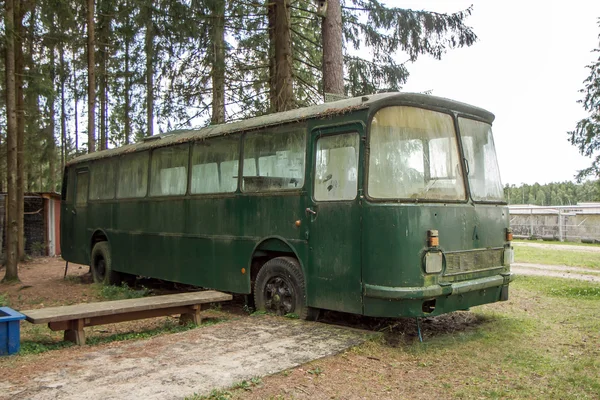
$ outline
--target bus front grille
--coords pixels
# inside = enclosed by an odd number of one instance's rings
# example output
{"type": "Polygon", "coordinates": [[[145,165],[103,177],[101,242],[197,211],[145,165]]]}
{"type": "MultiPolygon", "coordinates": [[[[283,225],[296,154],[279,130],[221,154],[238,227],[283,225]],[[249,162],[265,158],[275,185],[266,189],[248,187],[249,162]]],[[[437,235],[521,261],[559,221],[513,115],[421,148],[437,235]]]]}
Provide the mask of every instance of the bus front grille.
{"type": "Polygon", "coordinates": [[[457,252],[449,252],[445,253],[446,266],[444,275],[446,276],[497,268],[501,268],[503,265],[503,256],[504,252],[503,248],[497,248],[493,249],[480,249],[457,252]]]}

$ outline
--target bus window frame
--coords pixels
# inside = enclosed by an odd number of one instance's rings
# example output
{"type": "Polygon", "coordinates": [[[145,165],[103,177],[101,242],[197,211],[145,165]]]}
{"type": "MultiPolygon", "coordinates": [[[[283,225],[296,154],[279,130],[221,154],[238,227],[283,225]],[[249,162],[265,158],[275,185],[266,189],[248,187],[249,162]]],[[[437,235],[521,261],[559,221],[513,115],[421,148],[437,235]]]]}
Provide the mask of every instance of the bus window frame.
{"type": "Polygon", "coordinates": [[[74,190],[73,202],[73,206],[75,209],[82,208],[87,208],[89,202],[90,180],[90,171],[89,166],[85,166],[79,167],[75,169],[75,176],[73,188],[74,190]],[[85,203],[77,203],[77,196],[79,192],[77,188],[79,181],[79,174],[87,174],[88,183],[87,187],[85,203]]]}
{"type": "Polygon", "coordinates": [[[315,204],[322,204],[346,202],[353,202],[357,200],[361,194],[361,192],[364,188],[364,179],[361,173],[361,169],[366,161],[365,153],[362,149],[365,138],[366,127],[363,121],[357,120],[334,125],[320,126],[316,127],[311,131],[314,133],[308,136],[312,136],[312,154],[310,168],[310,193],[311,201],[315,204]],[[351,199],[325,200],[317,200],[315,197],[315,186],[314,188],[317,156],[317,144],[320,139],[324,137],[333,137],[352,133],[356,133],[358,137],[357,181],[356,195],[351,199]]]}
{"type": "Polygon", "coordinates": [[[472,201],[466,175],[462,145],[457,127],[458,121],[457,113],[446,108],[420,104],[408,101],[383,101],[376,107],[372,107],[369,111],[367,118],[366,141],[364,163],[364,179],[363,184],[364,196],[369,202],[376,203],[414,203],[457,204],[466,204],[472,201]],[[465,196],[464,199],[444,199],[440,200],[436,199],[406,198],[375,198],[369,195],[369,174],[370,152],[370,146],[372,122],[378,111],[388,107],[412,107],[437,112],[448,115],[452,118],[452,125],[454,128],[454,135],[457,142],[457,147],[459,159],[461,160],[460,165],[465,196]]]}
{"type": "MultiPolygon", "coordinates": [[[[459,136],[459,143],[461,154],[463,161],[463,169],[465,168],[464,165],[466,158],[463,147],[462,138],[459,126],[459,118],[471,119],[472,120],[490,125],[492,128],[492,123],[481,118],[473,115],[459,112],[455,116],[455,128],[459,136]]],[[[469,180],[467,175],[465,175],[465,183],[469,190],[469,198],[473,203],[478,204],[501,205],[508,205],[508,201],[488,201],[476,200],[472,198],[469,180]]],[[[493,150],[496,150],[495,145],[493,150]]]]}
{"type": "Polygon", "coordinates": [[[120,156],[116,157],[111,157],[103,158],[92,161],[89,165],[90,182],[89,183],[89,193],[91,193],[92,185],[92,180],[93,170],[98,166],[96,165],[105,162],[109,162],[116,163],[113,174],[114,185],[114,189],[113,194],[111,198],[101,199],[93,199],[88,195],[88,202],[96,203],[97,202],[111,202],[117,200],[116,194],[118,182],[117,181],[120,163],[120,156]]]}
{"type": "MultiPolygon", "coordinates": [[[[235,132],[224,136],[222,135],[204,138],[205,139],[199,140],[191,141],[189,147],[188,183],[188,188],[186,196],[193,197],[212,198],[231,197],[241,193],[240,177],[241,175],[241,159],[243,155],[243,137],[244,132],[235,132]],[[238,153],[237,157],[238,165],[238,177],[235,191],[227,192],[197,193],[191,193],[192,179],[192,167],[193,147],[199,142],[218,140],[225,137],[229,138],[237,136],[238,142],[238,153]]],[[[218,169],[219,176],[221,174],[220,169],[220,164],[219,162],[218,169]]]]}
{"type": "Polygon", "coordinates": [[[115,196],[113,200],[118,202],[123,201],[137,201],[141,199],[145,199],[149,198],[150,180],[151,155],[153,148],[143,149],[139,151],[128,153],[121,154],[117,156],[117,165],[116,174],[117,180],[120,175],[121,163],[122,159],[128,156],[139,154],[146,152],[148,153],[147,177],[146,188],[146,192],[144,196],[134,197],[119,197],[118,194],[119,181],[116,182],[115,192],[115,196]]]}
{"type": "Polygon", "coordinates": [[[194,142],[186,142],[182,143],[175,143],[164,146],[155,147],[150,149],[148,164],[148,178],[146,195],[143,197],[135,197],[132,199],[139,199],[143,198],[154,199],[173,199],[185,197],[190,194],[191,176],[191,153],[194,142]],[[152,164],[155,151],[158,151],[167,148],[184,147],[182,146],[187,146],[188,156],[187,154],[186,189],[183,194],[165,195],[151,195],[152,185],[152,164]]]}
{"type": "MultiPolygon", "coordinates": [[[[242,132],[238,178],[238,189],[240,194],[253,196],[277,195],[275,196],[286,195],[297,195],[305,192],[307,183],[310,179],[309,172],[310,172],[308,160],[310,156],[309,151],[311,131],[309,131],[308,126],[306,122],[295,122],[285,124],[274,128],[266,129],[260,129],[242,132]],[[242,186],[244,162],[245,162],[245,154],[246,136],[250,134],[257,135],[265,134],[284,135],[298,132],[302,132],[304,136],[304,159],[303,178],[303,182],[302,186],[291,189],[268,190],[254,191],[244,191],[242,186]]],[[[258,159],[254,158],[258,174],[259,169],[258,166],[259,162],[258,159]]]]}

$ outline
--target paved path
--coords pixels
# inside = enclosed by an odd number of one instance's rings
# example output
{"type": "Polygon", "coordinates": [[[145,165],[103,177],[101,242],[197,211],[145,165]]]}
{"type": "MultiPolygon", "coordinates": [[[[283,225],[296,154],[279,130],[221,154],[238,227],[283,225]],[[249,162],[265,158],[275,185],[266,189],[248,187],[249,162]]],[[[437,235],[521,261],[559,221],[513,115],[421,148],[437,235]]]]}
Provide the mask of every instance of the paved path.
{"type": "Polygon", "coordinates": [[[600,283],[600,270],[563,266],[526,263],[511,263],[511,271],[519,275],[525,275],[544,276],[583,280],[587,281],[600,283]]]}
{"type": "Polygon", "coordinates": [[[589,246],[577,245],[559,244],[555,244],[535,242],[513,242],[513,246],[519,247],[520,246],[529,247],[533,247],[546,249],[561,250],[583,252],[600,253],[600,246],[589,246]]]}
{"type": "Polygon", "coordinates": [[[37,399],[100,399],[104,400],[127,399],[180,399],[195,393],[205,395],[215,388],[228,388],[241,381],[282,371],[319,358],[336,354],[350,347],[361,343],[375,334],[336,326],[265,316],[256,316],[222,323],[185,332],[132,342],[115,342],[99,349],[89,348],[68,360],[49,365],[40,365],[40,372],[31,377],[25,384],[17,385],[0,380],[0,398],[37,399]]]}

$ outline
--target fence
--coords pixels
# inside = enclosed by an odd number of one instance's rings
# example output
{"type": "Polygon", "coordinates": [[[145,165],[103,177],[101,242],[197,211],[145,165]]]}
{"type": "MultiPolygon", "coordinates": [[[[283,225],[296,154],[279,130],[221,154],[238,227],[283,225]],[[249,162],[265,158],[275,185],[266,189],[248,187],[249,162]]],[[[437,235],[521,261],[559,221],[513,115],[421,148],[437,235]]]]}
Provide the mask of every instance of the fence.
{"type": "Polygon", "coordinates": [[[579,213],[566,209],[542,209],[536,208],[524,209],[510,210],[510,225],[516,238],[539,238],[548,240],[569,241],[600,242],[600,214],[592,213],[579,213]]]}

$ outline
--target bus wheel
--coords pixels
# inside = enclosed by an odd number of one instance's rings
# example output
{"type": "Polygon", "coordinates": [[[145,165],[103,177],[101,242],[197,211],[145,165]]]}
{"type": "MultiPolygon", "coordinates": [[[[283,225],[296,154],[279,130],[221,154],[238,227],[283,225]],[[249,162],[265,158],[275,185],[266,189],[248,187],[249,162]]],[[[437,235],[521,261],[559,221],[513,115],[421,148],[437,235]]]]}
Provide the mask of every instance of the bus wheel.
{"type": "Polygon", "coordinates": [[[278,315],[295,315],[302,319],[316,319],[316,310],[308,307],[306,301],[306,290],[304,277],[302,273],[301,268],[297,260],[291,257],[279,257],[270,260],[264,264],[257,275],[254,288],[254,297],[257,310],[266,311],[278,315]]]}
{"type": "Polygon", "coordinates": [[[117,285],[121,283],[120,274],[112,269],[110,249],[108,242],[104,241],[95,244],[92,250],[91,257],[91,267],[93,279],[95,283],[100,283],[108,285],[117,285]]]}

